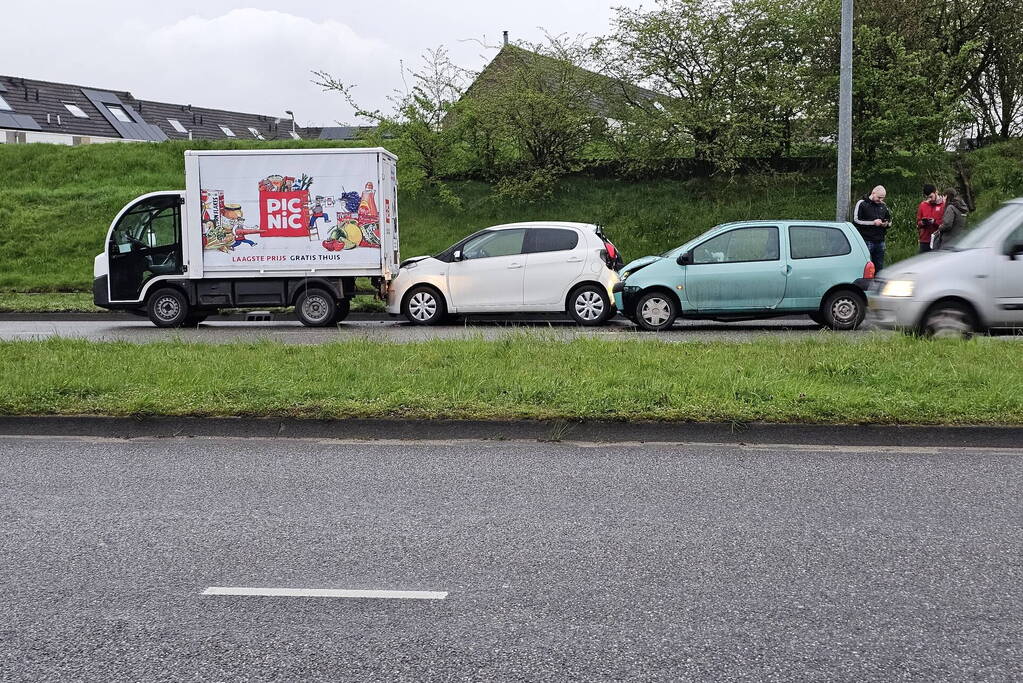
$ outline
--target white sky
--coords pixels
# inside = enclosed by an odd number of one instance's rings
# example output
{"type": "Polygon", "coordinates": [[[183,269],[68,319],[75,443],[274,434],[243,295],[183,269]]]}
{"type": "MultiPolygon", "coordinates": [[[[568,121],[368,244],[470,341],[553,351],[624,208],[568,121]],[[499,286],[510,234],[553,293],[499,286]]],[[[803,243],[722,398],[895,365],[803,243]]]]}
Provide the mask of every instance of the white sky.
{"type": "Polygon", "coordinates": [[[52,0],[48,2],[18,2],[4,8],[0,29],[0,74],[74,83],[101,89],[129,90],[138,98],[282,116],[291,108],[300,126],[355,122],[352,111],[340,95],[323,92],[311,82],[313,69],[326,71],[349,83],[355,83],[359,103],[387,109],[386,96],[402,86],[400,62],[415,65],[425,50],[444,44],[457,64],[478,70],[494,53],[471,39],[499,45],[502,30],[509,30],[512,39],[541,40],[543,28],[552,33],[599,35],[607,32],[613,6],[639,6],[641,0],[518,0],[511,2],[488,2],[484,0],[371,0],[362,2],[311,0],[229,2],[225,0],[163,2],[96,0],[52,0]]]}

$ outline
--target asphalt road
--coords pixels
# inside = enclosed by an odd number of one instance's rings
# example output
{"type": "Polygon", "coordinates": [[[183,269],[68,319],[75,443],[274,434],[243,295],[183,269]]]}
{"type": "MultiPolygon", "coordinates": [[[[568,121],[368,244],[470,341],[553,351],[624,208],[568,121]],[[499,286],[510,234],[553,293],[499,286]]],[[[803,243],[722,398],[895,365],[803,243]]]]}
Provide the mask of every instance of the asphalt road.
{"type": "Polygon", "coordinates": [[[145,319],[119,320],[54,320],[0,320],[0,340],[35,339],[59,336],[104,341],[146,342],[170,339],[219,343],[244,340],[266,339],[295,344],[311,344],[367,338],[380,341],[407,342],[435,339],[462,339],[471,338],[500,339],[526,331],[539,332],[557,339],[592,337],[615,339],[658,339],[666,341],[685,341],[708,340],[741,341],[767,337],[801,338],[818,334],[860,337],[870,334],[869,326],[855,332],[835,332],[823,330],[804,316],[749,322],[720,323],[703,321],[682,321],[672,330],[655,334],[640,331],[624,318],[618,318],[604,326],[585,328],[559,318],[475,318],[427,328],[415,326],[401,320],[382,317],[349,320],[335,327],[321,329],[305,328],[295,321],[250,322],[212,319],[196,328],[158,329],[145,319]]]}
{"type": "Polygon", "coordinates": [[[0,456],[3,561],[0,568],[0,678],[96,680],[758,680],[1012,680],[1023,670],[1022,450],[894,449],[738,445],[614,446],[526,442],[384,443],[270,439],[200,439],[123,440],[1,437],[0,456]],[[448,592],[445,600],[203,596],[210,586],[418,590],[448,592]]]}

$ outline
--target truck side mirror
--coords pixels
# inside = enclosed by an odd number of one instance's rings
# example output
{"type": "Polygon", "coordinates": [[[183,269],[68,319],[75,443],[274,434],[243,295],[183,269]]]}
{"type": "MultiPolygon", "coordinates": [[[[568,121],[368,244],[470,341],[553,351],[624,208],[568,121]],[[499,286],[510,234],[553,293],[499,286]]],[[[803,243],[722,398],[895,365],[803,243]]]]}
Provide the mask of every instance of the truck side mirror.
{"type": "Polygon", "coordinates": [[[693,263],[693,255],[691,251],[683,252],[677,259],[677,263],[681,266],[690,265],[693,263]]]}

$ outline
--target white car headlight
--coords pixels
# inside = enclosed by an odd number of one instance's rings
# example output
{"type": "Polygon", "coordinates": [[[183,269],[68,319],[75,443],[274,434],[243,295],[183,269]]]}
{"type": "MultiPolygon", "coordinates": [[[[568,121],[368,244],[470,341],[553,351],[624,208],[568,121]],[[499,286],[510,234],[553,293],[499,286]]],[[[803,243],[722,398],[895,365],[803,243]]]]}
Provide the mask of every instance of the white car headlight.
{"type": "Polygon", "coordinates": [[[914,281],[910,280],[893,280],[885,283],[881,293],[882,296],[897,297],[912,297],[914,290],[914,281]]]}

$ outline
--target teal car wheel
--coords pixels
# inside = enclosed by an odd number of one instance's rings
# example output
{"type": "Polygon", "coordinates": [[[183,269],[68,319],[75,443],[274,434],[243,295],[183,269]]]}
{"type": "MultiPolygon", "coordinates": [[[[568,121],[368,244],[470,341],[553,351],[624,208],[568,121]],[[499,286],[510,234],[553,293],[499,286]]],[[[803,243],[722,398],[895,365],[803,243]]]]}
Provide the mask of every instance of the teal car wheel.
{"type": "Polygon", "coordinates": [[[634,315],[635,322],[643,329],[651,331],[659,331],[670,328],[674,323],[678,314],[678,306],[669,295],[656,291],[641,296],[637,302],[634,315]]]}

